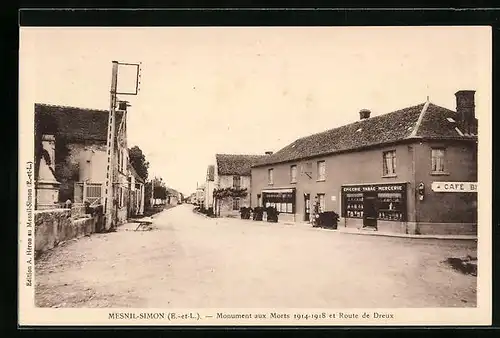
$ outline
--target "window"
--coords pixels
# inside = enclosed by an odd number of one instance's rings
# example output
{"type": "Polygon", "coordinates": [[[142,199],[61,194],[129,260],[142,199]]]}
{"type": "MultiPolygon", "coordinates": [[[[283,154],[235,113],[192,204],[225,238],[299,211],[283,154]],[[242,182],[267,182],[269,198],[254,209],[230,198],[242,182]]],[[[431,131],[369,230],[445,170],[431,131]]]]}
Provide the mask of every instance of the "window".
{"type": "Polygon", "coordinates": [[[318,161],[317,164],[317,180],[320,181],[325,180],[326,168],[325,161],[318,161]]]}
{"type": "Polygon", "coordinates": [[[432,172],[445,172],[445,149],[443,148],[434,148],[432,149],[431,150],[431,160],[432,172]]]}
{"type": "Polygon", "coordinates": [[[127,154],[125,149],[123,149],[123,163],[122,170],[125,174],[126,171],[127,165],[127,154]]]}
{"type": "Polygon", "coordinates": [[[122,187],[119,187],[118,190],[118,205],[120,208],[123,207],[123,191],[122,187]]]}
{"type": "Polygon", "coordinates": [[[238,198],[233,198],[233,210],[240,210],[240,199],[238,198]]]}
{"type": "Polygon", "coordinates": [[[391,175],[395,175],[396,173],[396,153],[393,149],[392,151],[388,151],[383,153],[383,175],[386,176],[391,175]]]}
{"type": "Polygon", "coordinates": [[[267,207],[271,206],[276,208],[280,213],[295,213],[295,191],[280,192],[278,191],[276,192],[266,192],[262,194],[263,207],[267,207]]]}
{"type": "Polygon", "coordinates": [[[241,186],[241,177],[239,176],[233,176],[233,188],[238,188],[238,190],[241,186]]]}
{"type": "Polygon", "coordinates": [[[318,194],[319,210],[320,213],[325,211],[325,194],[318,194]]]}
{"type": "Polygon", "coordinates": [[[268,169],[268,184],[271,185],[273,184],[273,169],[268,169]]]}
{"type": "Polygon", "coordinates": [[[290,168],[290,179],[291,183],[296,183],[297,181],[297,167],[296,165],[292,165],[290,168]]]}

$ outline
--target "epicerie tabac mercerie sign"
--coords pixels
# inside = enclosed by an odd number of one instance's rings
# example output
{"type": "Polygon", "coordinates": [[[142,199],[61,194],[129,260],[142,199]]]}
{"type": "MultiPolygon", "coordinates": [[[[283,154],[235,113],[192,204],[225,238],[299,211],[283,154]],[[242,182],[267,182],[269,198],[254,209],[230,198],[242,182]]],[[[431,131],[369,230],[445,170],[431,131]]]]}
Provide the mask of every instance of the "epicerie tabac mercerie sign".
{"type": "Polygon", "coordinates": [[[406,184],[402,183],[404,184],[371,184],[363,185],[343,186],[341,191],[346,192],[370,192],[374,191],[383,192],[402,192],[405,190],[406,184]]]}
{"type": "Polygon", "coordinates": [[[434,192],[470,192],[474,193],[477,192],[478,184],[477,182],[432,182],[432,183],[431,187],[434,192]]]}

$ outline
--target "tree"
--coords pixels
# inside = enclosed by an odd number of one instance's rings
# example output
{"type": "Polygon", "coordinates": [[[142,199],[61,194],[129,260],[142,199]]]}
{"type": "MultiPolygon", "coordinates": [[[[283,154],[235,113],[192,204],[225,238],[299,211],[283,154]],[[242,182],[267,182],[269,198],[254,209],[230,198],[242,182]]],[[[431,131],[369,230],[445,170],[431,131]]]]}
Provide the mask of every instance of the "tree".
{"type": "Polygon", "coordinates": [[[145,180],[147,180],[148,176],[149,162],[147,161],[146,160],[145,156],[142,151],[137,145],[129,149],[129,154],[130,162],[132,166],[136,171],[139,176],[145,180]]]}
{"type": "Polygon", "coordinates": [[[157,198],[162,200],[166,200],[167,198],[167,190],[165,186],[155,186],[154,189],[154,198],[157,198]]]}
{"type": "Polygon", "coordinates": [[[226,187],[228,188],[224,188],[214,189],[213,194],[215,210],[215,214],[220,217],[220,208],[222,201],[223,201],[229,198],[242,198],[247,197],[248,193],[246,188],[242,188],[226,187]]]}

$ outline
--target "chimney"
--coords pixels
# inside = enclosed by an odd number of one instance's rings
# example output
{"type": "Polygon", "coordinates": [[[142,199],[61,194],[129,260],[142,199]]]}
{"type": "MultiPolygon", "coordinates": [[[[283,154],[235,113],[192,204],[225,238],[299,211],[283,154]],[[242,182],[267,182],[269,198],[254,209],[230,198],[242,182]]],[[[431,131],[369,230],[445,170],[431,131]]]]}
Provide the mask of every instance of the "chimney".
{"type": "Polygon", "coordinates": [[[268,155],[272,155],[273,153],[273,151],[266,151],[265,154],[268,155]]]}
{"type": "Polygon", "coordinates": [[[119,106],[118,110],[126,111],[128,106],[128,101],[119,101],[118,104],[118,108],[119,106]]]}
{"type": "Polygon", "coordinates": [[[474,99],[475,91],[473,90],[461,90],[455,93],[456,99],[456,103],[457,121],[460,127],[464,133],[469,134],[472,132],[472,128],[474,124],[475,120],[475,103],[474,99]]]}
{"type": "Polygon", "coordinates": [[[370,118],[371,111],[367,109],[362,109],[362,111],[361,109],[359,113],[360,115],[360,120],[366,119],[370,118]]]}

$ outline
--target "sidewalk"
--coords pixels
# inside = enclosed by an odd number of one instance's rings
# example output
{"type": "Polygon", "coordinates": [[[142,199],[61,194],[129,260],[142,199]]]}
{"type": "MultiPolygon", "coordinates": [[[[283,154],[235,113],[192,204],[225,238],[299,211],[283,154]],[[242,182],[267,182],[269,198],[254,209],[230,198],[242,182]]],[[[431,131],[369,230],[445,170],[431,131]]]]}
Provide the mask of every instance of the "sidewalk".
{"type": "MultiPolygon", "coordinates": [[[[455,240],[477,240],[477,236],[475,235],[418,235],[388,232],[381,232],[379,231],[362,229],[339,226],[337,229],[319,228],[313,228],[313,229],[334,231],[339,233],[357,235],[380,236],[393,237],[404,238],[427,239],[432,239],[455,240]]],[[[312,227],[309,223],[302,223],[303,225],[312,227]]]]}
{"type": "MultiPolygon", "coordinates": [[[[358,235],[379,236],[403,238],[426,239],[455,240],[477,240],[477,236],[475,235],[417,235],[398,233],[377,231],[340,226],[336,229],[313,227],[310,223],[302,221],[292,222],[294,221],[280,221],[279,219],[277,223],[268,223],[271,224],[278,224],[295,227],[308,228],[312,230],[325,231],[331,231],[344,234],[358,235]]],[[[234,219],[249,222],[267,223],[267,221],[256,221],[237,218],[231,218],[234,219]]],[[[209,217],[197,211],[194,212],[208,218],[209,217]]]]}

